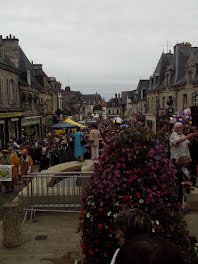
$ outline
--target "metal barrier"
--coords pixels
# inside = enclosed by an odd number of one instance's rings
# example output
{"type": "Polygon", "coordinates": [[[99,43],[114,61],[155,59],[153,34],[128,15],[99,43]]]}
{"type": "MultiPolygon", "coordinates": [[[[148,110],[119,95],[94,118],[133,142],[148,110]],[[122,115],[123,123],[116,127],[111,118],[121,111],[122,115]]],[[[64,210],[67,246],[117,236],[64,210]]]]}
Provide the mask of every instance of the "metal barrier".
{"type": "Polygon", "coordinates": [[[29,212],[30,212],[31,219],[35,216],[37,211],[58,212],[80,212],[81,203],[80,202],[80,198],[84,190],[86,184],[93,173],[94,172],[60,172],[56,173],[52,172],[39,172],[41,173],[36,173],[25,176],[23,176],[23,182],[26,183],[22,187],[18,197],[25,205],[25,216],[23,222],[24,223],[29,212]]]}

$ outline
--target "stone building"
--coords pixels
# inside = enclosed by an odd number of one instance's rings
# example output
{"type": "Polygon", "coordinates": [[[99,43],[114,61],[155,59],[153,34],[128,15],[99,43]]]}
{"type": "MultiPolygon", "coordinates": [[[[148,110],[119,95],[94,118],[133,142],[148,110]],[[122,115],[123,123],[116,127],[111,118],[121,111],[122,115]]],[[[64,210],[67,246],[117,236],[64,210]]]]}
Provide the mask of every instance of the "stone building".
{"type": "Polygon", "coordinates": [[[149,80],[140,80],[136,89],[129,94],[127,103],[128,101],[127,113],[129,117],[129,121],[139,121],[144,123],[145,121],[145,117],[147,112],[146,99],[147,91],[149,83],[149,80]]]}
{"type": "MultiPolygon", "coordinates": [[[[96,93],[94,94],[88,94],[82,95],[83,104],[84,116],[87,117],[91,115],[92,114],[94,114],[94,106],[98,106],[101,105],[102,101],[103,101],[101,96],[99,95],[101,94],[96,93]]],[[[101,113],[102,115],[102,111],[101,109],[101,113]]]]}
{"type": "MultiPolygon", "coordinates": [[[[1,36],[0,43],[0,61],[4,68],[6,67],[7,74],[4,70],[0,75],[3,84],[4,94],[4,106],[2,103],[2,108],[4,112],[12,109],[13,115],[9,114],[14,124],[10,124],[6,120],[5,124],[2,120],[2,129],[10,131],[10,133],[6,133],[6,137],[19,137],[21,132],[21,127],[23,130],[23,134],[29,136],[41,136],[45,133],[46,127],[54,123],[57,110],[62,107],[61,84],[54,78],[49,78],[42,69],[42,64],[35,64],[30,61],[22,49],[19,45],[19,40],[10,35],[3,39],[1,36]],[[12,98],[6,106],[6,98],[12,98]]],[[[2,139],[6,143],[9,139],[2,139]]]]}
{"type": "Polygon", "coordinates": [[[62,103],[63,111],[66,117],[67,116],[72,116],[73,119],[77,121],[80,120],[81,120],[81,115],[83,115],[83,104],[82,95],[80,91],[71,91],[69,86],[67,86],[66,85],[65,90],[62,91],[62,97],[63,95],[62,103]]]}
{"type": "Polygon", "coordinates": [[[0,35],[0,149],[7,147],[7,143],[9,140],[9,138],[16,138],[20,137],[21,133],[21,126],[22,110],[20,106],[19,86],[18,85],[20,71],[10,58],[9,55],[10,53],[12,55],[14,60],[13,48],[18,40],[14,38],[8,37],[4,40],[0,35]]]}
{"type": "Polygon", "coordinates": [[[120,93],[117,97],[117,94],[115,94],[115,98],[112,98],[107,102],[106,107],[106,112],[107,118],[109,118],[120,117],[121,113],[121,108],[120,104],[121,102],[120,93]]]}
{"type": "Polygon", "coordinates": [[[191,44],[186,42],[187,43],[180,43],[175,45],[173,55],[171,52],[162,54],[159,61],[153,74],[150,78],[149,85],[147,92],[147,104],[146,125],[152,129],[155,133],[159,128],[161,123],[169,120],[170,115],[182,112],[187,109],[195,105],[198,92],[198,47],[192,47],[191,44]]]}

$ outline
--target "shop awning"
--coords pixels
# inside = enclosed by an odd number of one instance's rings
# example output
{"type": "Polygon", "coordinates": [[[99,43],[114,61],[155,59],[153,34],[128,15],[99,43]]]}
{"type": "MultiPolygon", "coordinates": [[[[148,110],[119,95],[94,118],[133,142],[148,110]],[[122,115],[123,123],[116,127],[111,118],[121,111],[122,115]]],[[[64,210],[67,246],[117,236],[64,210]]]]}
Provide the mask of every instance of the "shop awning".
{"type": "Polygon", "coordinates": [[[71,124],[78,126],[76,127],[86,128],[86,126],[80,124],[74,121],[69,118],[67,118],[64,122],[71,124]]]}
{"type": "Polygon", "coordinates": [[[58,130],[61,129],[66,129],[70,128],[70,129],[78,127],[76,125],[72,124],[70,124],[65,122],[63,123],[59,123],[52,126],[50,126],[50,129],[58,130]]]}
{"type": "Polygon", "coordinates": [[[22,126],[24,127],[25,126],[29,126],[33,125],[40,124],[40,117],[42,116],[32,116],[34,117],[30,117],[22,118],[22,126]]]}

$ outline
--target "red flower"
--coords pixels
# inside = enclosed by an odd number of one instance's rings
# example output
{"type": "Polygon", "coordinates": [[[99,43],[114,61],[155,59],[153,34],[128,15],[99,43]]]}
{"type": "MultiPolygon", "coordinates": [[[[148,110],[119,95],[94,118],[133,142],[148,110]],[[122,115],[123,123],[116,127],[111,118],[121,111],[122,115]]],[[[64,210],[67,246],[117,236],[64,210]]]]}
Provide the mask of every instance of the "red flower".
{"type": "Polygon", "coordinates": [[[94,252],[92,250],[88,250],[89,255],[94,255],[94,252]]]}
{"type": "Polygon", "coordinates": [[[95,243],[96,245],[99,244],[99,240],[95,240],[95,243]]]}
{"type": "Polygon", "coordinates": [[[146,204],[150,204],[150,199],[147,198],[146,200],[146,204]]]}
{"type": "Polygon", "coordinates": [[[102,172],[104,170],[101,168],[99,168],[98,171],[102,172]]]}
{"type": "Polygon", "coordinates": [[[102,202],[102,198],[98,198],[98,201],[101,202],[102,202]]]}
{"type": "Polygon", "coordinates": [[[83,243],[81,243],[81,248],[85,248],[85,244],[83,243]]]}
{"type": "Polygon", "coordinates": [[[99,248],[98,250],[96,247],[95,252],[99,252],[99,248]]]}
{"type": "Polygon", "coordinates": [[[135,196],[139,198],[140,197],[140,193],[138,192],[137,191],[135,195],[137,195],[135,196]]]}
{"type": "Polygon", "coordinates": [[[123,198],[124,200],[128,200],[129,198],[129,196],[124,196],[123,198]]]}
{"type": "Polygon", "coordinates": [[[98,229],[102,229],[103,228],[103,224],[98,224],[98,229]]]}
{"type": "Polygon", "coordinates": [[[104,209],[100,207],[99,210],[101,212],[105,211],[104,210],[104,209]]]}

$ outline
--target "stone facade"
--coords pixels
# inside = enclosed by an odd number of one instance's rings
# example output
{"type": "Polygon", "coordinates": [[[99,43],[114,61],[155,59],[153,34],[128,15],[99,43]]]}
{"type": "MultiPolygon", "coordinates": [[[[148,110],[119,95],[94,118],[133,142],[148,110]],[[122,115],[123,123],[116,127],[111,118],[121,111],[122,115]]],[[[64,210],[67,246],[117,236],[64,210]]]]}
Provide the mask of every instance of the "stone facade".
{"type": "Polygon", "coordinates": [[[159,129],[162,122],[168,122],[171,115],[182,112],[186,109],[198,104],[198,47],[193,47],[188,42],[184,43],[176,44],[174,48],[174,53],[163,53],[160,58],[155,70],[149,81],[145,99],[146,106],[140,105],[141,99],[139,97],[136,101],[132,99],[132,112],[137,113],[139,112],[141,107],[146,108],[145,119],[145,125],[155,132],[159,129]]]}
{"type": "Polygon", "coordinates": [[[7,42],[0,35],[0,149],[7,147],[7,143],[11,137],[20,137],[21,133],[21,124],[22,110],[20,106],[19,84],[18,84],[20,72],[15,65],[7,55],[9,49],[12,50],[13,45],[12,40],[15,44],[15,38],[7,42]]]}
{"type": "Polygon", "coordinates": [[[115,94],[115,98],[112,98],[107,102],[106,107],[106,112],[107,118],[109,118],[120,117],[121,113],[121,107],[120,103],[121,103],[120,93],[117,97],[117,94],[115,94]]]}

